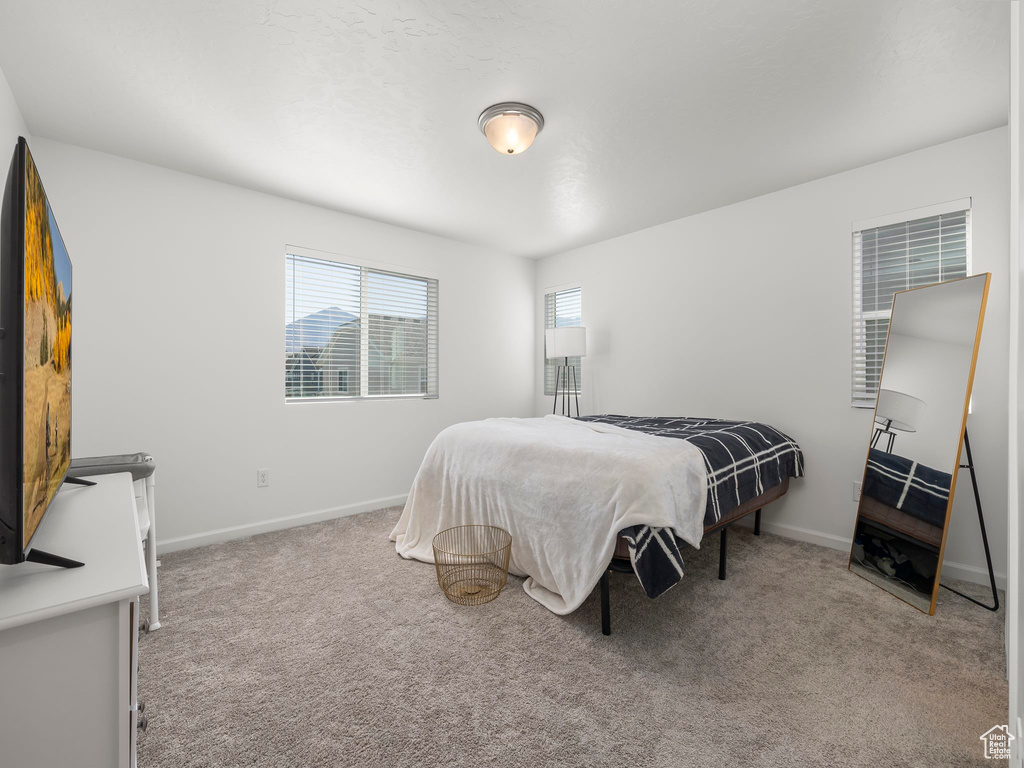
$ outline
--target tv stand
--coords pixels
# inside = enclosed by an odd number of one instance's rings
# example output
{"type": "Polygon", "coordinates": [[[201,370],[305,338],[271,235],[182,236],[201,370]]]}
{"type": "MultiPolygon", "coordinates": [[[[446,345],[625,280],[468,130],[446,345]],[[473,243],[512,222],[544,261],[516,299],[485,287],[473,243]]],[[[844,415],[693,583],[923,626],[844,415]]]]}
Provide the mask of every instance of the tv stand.
{"type": "Polygon", "coordinates": [[[28,553],[25,558],[25,562],[31,562],[58,567],[69,568],[83,567],[84,563],[33,548],[28,553]]]}
{"type": "Polygon", "coordinates": [[[66,476],[63,481],[63,483],[83,486],[95,486],[96,482],[83,479],[78,477],[66,476]]]}
{"type": "Polygon", "coordinates": [[[68,490],[58,493],[35,536],[44,551],[71,553],[88,564],[88,568],[46,569],[39,566],[0,565],[0,659],[4,660],[0,699],[0,765],[22,768],[63,768],[69,766],[134,768],[136,735],[141,705],[137,697],[139,597],[149,591],[131,477],[128,473],[94,477],[99,481],[88,493],[68,490]]]}

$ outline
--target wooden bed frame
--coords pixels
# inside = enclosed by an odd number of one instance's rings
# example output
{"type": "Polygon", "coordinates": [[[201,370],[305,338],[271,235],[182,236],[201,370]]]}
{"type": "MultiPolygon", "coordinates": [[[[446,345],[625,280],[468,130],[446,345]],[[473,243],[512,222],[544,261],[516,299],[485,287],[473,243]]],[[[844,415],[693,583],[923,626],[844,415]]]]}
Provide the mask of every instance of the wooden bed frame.
{"type": "MultiPolygon", "coordinates": [[[[762,507],[786,494],[790,479],[787,477],[782,483],[737,507],[715,523],[704,528],[704,537],[716,531],[720,531],[720,548],[719,579],[726,580],[727,546],[728,526],[751,513],[755,513],[753,533],[759,537],[762,507]]],[[[630,560],[626,541],[621,535],[617,542],[616,549],[611,560],[600,581],[602,626],[602,633],[607,636],[611,634],[610,616],[609,576],[612,571],[623,573],[633,573],[632,564],[630,560]]]]}
{"type": "Polygon", "coordinates": [[[887,505],[867,495],[862,495],[860,507],[860,516],[870,523],[879,524],[884,529],[889,529],[897,533],[927,544],[935,548],[936,552],[941,547],[943,528],[929,523],[914,517],[901,510],[887,505]]]}

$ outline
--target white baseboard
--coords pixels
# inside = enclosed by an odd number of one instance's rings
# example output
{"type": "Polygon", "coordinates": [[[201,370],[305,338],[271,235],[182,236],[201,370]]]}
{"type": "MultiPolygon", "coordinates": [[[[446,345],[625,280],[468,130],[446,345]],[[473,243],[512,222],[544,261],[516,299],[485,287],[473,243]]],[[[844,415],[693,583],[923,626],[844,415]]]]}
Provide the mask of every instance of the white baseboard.
{"type": "MultiPolygon", "coordinates": [[[[985,586],[989,586],[989,577],[987,569],[965,564],[944,560],[941,573],[943,582],[946,577],[958,579],[985,586]]],[[[997,588],[1006,590],[1006,573],[994,572],[997,588]]]]}
{"type": "Polygon", "coordinates": [[[195,534],[167,539],[157,539],[157,551],[162,554],[201,547],[225,541],[242,538],[254,535],[352,515],[392,506],[404,505],[407,499],[407,494],[376,499],[358,503],[277,518],[195,534]]]}
{"type": "MultiPolygon", "coordinates": [[[[762,520],[761,527],[766,532],[796,540],[815,544],[843,551],[849,552],[853,541],[849,538],[815,531],[792,525],[762,520]]],[[[986,586],[990,583],[988,573],[985,568],[954,562],[947,559],[942,564],[942,575],[948,577],[986,586]]],[[[1006,590],[1006,574],[995,572],[997,587],[1006,590]]],[[[743,522],[749,528],[753,523],[749,518],[743,522]]]]}
{"type": "MultiPolygon", "coordinates": [[[[812,530],[796,526],[769,521],[762,517],[761,527],[764,531],[787,538],[819,545],[838,550],[850,551],[851,546],[851,539],[812,530]]],[[[748,527],[752,527],[753,519],[749,517],[742,522],[748,527]]]]}

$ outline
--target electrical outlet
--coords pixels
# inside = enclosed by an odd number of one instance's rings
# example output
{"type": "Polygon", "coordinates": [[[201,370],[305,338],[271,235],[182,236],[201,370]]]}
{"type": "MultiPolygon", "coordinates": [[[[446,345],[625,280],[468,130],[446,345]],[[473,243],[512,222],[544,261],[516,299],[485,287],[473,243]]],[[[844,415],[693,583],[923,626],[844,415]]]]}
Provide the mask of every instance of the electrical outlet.
{"type": "Polygon", "coordinates": [[[862,484],[861,481],[854,481],[853,486],[853,490],[852,497],[853,501],[858,502],[860,501],[861,491],[862,484]]]}
{"type": "Polygon", "coordinates": [[[259,469],[257,472],[257,487],[268,487],[270,483],[269,469],[259,469]]]}

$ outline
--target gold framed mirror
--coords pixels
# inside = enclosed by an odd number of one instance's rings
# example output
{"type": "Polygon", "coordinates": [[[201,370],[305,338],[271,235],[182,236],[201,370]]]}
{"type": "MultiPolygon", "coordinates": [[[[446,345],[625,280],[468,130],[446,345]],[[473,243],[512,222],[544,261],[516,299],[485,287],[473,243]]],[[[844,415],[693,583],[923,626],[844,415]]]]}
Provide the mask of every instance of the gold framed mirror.
{"type": "Polygon", "coordinates": [[[991,275],[987,273],[898,292],[894,295],[864,471],[848,569],[929,615],[934,614],[940,583],[940,575],[955,492],[991,275]]]}

